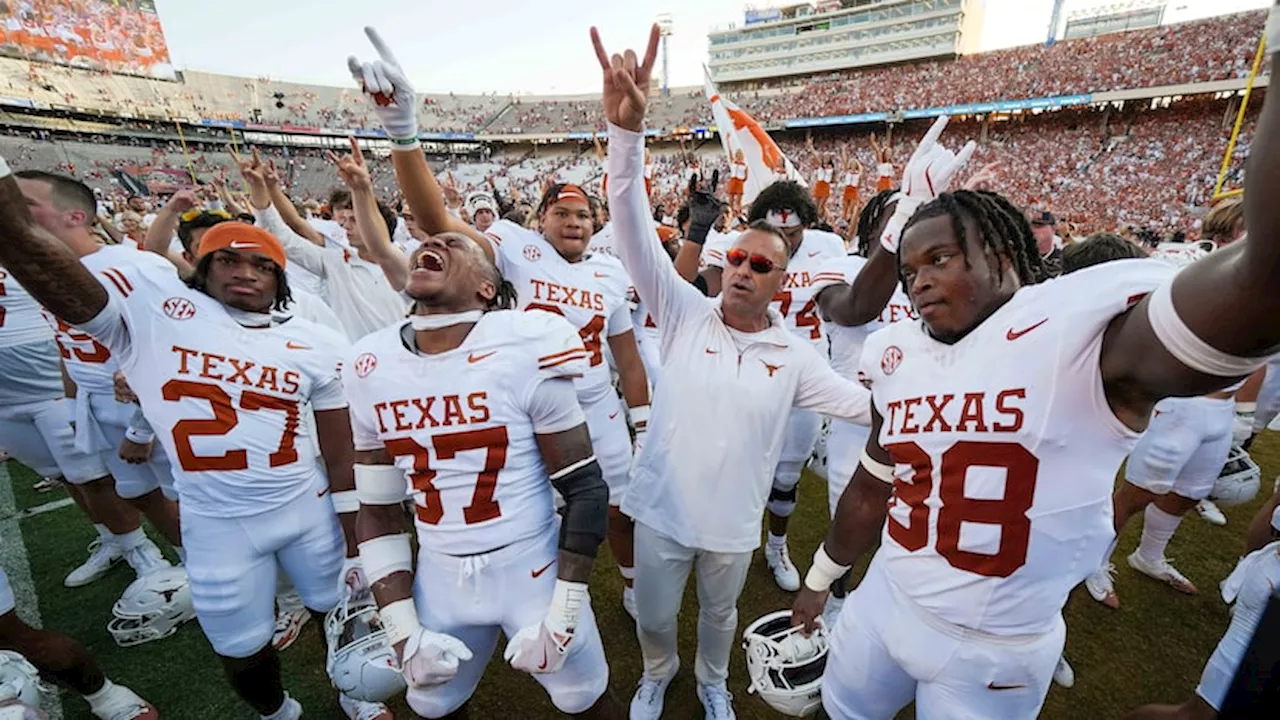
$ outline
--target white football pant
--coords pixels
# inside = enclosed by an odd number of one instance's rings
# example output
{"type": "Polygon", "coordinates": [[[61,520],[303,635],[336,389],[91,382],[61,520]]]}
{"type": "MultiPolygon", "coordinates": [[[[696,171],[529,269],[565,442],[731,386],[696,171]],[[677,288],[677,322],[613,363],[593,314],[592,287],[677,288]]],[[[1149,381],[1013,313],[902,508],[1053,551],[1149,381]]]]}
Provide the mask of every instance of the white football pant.
{"type": "Polygon", "coordinates": [[[1201,500],[1208,496],[1225,463],[1231,448],[1235,411],[1235,399],[1194,398],[1167,398],[1156,404],[1148,427],[1131,452],[1126,465],[1125,477],[1127,482],[1158,495],[1173,493],[1191,500],[1201,500]]]}
{"type": "Polygon", "coordinates": [[[20,462],[44,477],[61,477],[73,484],[84,484],[107,476],[109,472],[98,453],[84,453],[75,448],[74,401],[66,397],[17,405],[0,406],[0,447],[20,462]]]}

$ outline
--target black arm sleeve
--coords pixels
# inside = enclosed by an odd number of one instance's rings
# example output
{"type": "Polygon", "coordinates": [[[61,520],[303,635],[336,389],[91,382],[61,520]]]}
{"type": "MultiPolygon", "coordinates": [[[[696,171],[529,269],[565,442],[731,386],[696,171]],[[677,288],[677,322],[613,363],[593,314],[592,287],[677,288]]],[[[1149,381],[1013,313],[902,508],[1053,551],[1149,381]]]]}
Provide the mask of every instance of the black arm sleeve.
{"type": "Polygon", "coordinates": [[[592,456],[588,464],[574,469],[561,477],[552,479],[552,484],[566,502],[558,546],[563,550],[594,558],[606,535],[609,492],[598,463],[592,456]]]}

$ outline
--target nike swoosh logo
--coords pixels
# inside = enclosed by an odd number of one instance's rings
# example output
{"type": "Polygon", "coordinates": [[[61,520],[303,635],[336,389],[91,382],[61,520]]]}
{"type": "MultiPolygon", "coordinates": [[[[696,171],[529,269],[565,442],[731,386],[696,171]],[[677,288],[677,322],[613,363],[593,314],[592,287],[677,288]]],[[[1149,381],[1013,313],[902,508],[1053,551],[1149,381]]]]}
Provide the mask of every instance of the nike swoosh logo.
{"type": "Polygon", "coordinates": [[[610,275],[597,272],[593,273],[594,278],[605,278],[610,277],[608,276],[610,275]]]}
{"type": "Polygon", "coordinates": [[[536,579],[542,575],[548,569],[553,565],[555,561],[553,559],[541,568],[535,571],[531,571],[531,577],[536,579]]]}
{"type": "Polygon", "coordinates": [[[820,254],[822,252],[820,251],[816,251],[814,252],[810,252],[808,253],[808,257],[812,258],[820,254]]]}
{"type": "Polygon", "coordinates": [[[323,497],[330,492],[330,488],[327,487],[322,490],[317,492],[316,495],[318,497],[323,497]]]}
{"type": "Polygon", "coordinates": [[[473,353],[468,356],[468,362],[471,364],[475,364],[495,354],[498,351],[489,351],[491,352],[483,353],[478,355],[473,353]]]}
{"type": "Polygon", "coordinates": [[[710,348],[706,348],[706,354],[711,355],[718,354],[719,351],[713,350],[710,348]]]}
{"type": "Polygon", "coordinates": [[[1023,689],[1027,687],[1025,684],[1014,684],[1010,685],[998,684],[992,682],[988,684],[988,689],[997,691],[1023,689]]]}
{"type": "Polygon", "coordinates": [[[239,250],[244,249],[250,249],[248,250],[258,249],[259,245],[253,242],[233,241],[229,245],[230,248],[239,250]]]}
{"type": "Polygon", "coordinates": [[[548,659],[546,649],[544,646],[543,651],[543,658],[542,663],[538,666],[538,670],[545,670],[548,666],[548,659]]]}
{"type": "Polygon", "coordinates": [[[620,411],[615,411],[615,412],[609,415],[609,419],[611,420],[617,417],[620,411]]]}
{"type": "Polygon", "coordinates": [[[310,346],[299,343],[292,341],[286,341],[286,348],[296,350],[301,350],[310,349],[310,346]]]}
{"type": "Polygon", "coordinates": [[[1045,319],[1020,331],[1014,331],[1011,327],[1007,332],[1007,340],[1013,341],[1034,330],[1047,322],[1048,318],[1045,319]]]}

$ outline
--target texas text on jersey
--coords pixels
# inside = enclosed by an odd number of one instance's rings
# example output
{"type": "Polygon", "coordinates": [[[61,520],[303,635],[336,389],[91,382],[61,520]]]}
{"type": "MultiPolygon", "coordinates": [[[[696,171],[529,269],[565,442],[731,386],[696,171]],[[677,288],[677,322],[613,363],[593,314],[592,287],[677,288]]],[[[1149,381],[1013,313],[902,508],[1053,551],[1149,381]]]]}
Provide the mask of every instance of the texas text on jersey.
{"type": "Polygon", "coordinates": [[[552,492],[535,436],[569,429],[544,426],[538,407],[538,387],[548,378],[579,378],[587,369],[590,356],[577,333],[561,318],[546,312],[493,311],[485,314],[458,349],[425,357],[407,348],[402,338],[403,323],[367,336],[356,344],[343,373],[350,399],[357,452],[385,447],[411,478],[421,547],[454,556],[482,553],[548,531],[555,519],[552,492]]]}
{"type": "Polygon", "coordinates": [[[330,330],[297,318],[266,328],[243,328],[219,301],[184,284],[171,268],[147,264],[108,268],[95,274],[111,297],[106,309],[80,327],[106,346],[119,361],[147,417],[174,463],[175,481],[184,511],[214,517],[236,517],[256,514],[284,505],[319,484],[320,473],[306,425],[300,421],[301,406],[309,401],[316,412],[347,407],[337,370],[345,340],[330,330]]]}

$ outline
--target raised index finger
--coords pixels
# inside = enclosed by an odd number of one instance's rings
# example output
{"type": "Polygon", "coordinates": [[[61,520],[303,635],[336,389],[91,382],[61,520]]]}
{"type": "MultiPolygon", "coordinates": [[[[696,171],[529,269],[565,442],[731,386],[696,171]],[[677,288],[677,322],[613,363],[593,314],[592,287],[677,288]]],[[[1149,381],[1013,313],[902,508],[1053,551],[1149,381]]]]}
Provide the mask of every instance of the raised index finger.
{"type": "Polygon", "coordinates": [[[948,115],[941,115],[935,122],[926,134],[921,142],[921,146],[936,143],[950,120],[948,115]]]}
{"type": "Polygon", "coordinates": [[[608,54],[603,47],[597,27],[591,27],[590,33],[595,53],[602,69],[607,72],[610,71],[612,66],[608,54]]]}
{"type": "Polygon", "coordinates": [[[364,28],[367,36],[382,61],[399,69],[399,64],[394,55],[375,29],[369,25],[364,28]]]}

